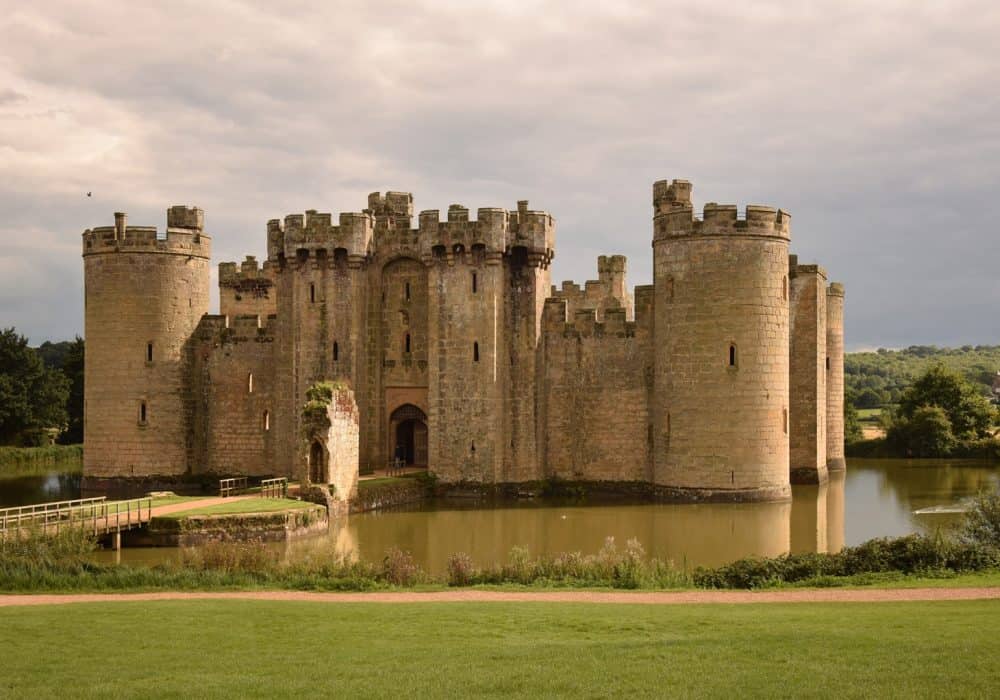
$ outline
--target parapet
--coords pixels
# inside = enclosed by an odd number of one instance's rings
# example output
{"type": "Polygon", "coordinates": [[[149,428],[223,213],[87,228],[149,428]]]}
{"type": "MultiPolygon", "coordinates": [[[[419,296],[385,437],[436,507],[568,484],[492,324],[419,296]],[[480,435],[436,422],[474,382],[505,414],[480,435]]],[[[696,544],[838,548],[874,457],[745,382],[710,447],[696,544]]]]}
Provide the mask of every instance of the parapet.
{"type": "Polygon", "coordinates": [[[845,297],[845,289],[843,284],[838,282],[831,282],[828,287],[827,291],[827,295],[830,296],[845,297]]]}
{"type": "Polygon", "coordinates": [[[790,263],[795,262],[790,265],[789,273],[792,278],[799,276],[814,275],[818,276],[825,281],[827,277],[826,269],[821,266],[816,264],[799,264],[797,261],[797,256],[790,256],[790,263]]]}
{"type": "Polygon", "coordinates": [[[174,254],[208,259],[211,255],[211,237],[203,233],[204,213],[198,207],[174,206],[167,209],[167,229],[162,235],[155,226],[128,226],[125,212],[114,212],[114,226],[95,227],[84,231],[82,235],[83,255],[124,252],[174,254]]]}
{"type": "Polygon", "coordinates": [[[665,213],[676,209],[691,208],[692,183],[686,180],[675,179],[674,181],[664,180],[655,182],[653,186],[653,199],[654,213],[665,213]]]}
{"type": "Polygon", "coordinates": [[[581,309],[571,312],[565,299],[550,298],[545,301],[542,317],[542,326],[545,333],[551,336],[570,338],[612,337],[631,338],[635,336],[636,324],[627,320],[625,309],[609,309],[605,311],[603,321],[598,321],[596,309],[581,309]]]}
{"type": "Polygon", "coordinates": [[[577,310],[588,309],[596,311],[598,320],[602,320],[608,311],[620,309],[631,319],[633,307],[633,301],[626,287],[625,280],[627,261],[625,255],[599,256],[598,265],[599,280],[587,280],[583,287],[572,281],[563,281],[560,289],[553,285],[550,293],[552,297],[565,300],[568,305],[568,313],[572,316],[577,310]]]}
{"type": "Polygon", "coordinates": [[[371,213],[339,213],[337,224],[333,224],[332,215],[308,209],[304,214],[288,214],[283,221],[276,219],[269,220],[267,224],[268,260],[274,264],[283,256],[288,259],[295,259],[303,249],[312,257],[323,251],[335,258],[337,251],[342,251],[349,260],[359,261],[369,254],[374,230],[374,219],[371,213]]]}
{"type": "Polygon", "coordinates": [[[236,262],[223,262],[219,264],[219,287],[236,287],[253,286],[263,284],[269,286],[273,283],[273,263],[269,261],[264,261],[262,268],[258,263],[255,256],[248,255],[243,262],[238,265],[236,262]]]}
{"type": "Polygon", "coordinates": [[[205,314],[200,320],[195,333],[196,338],[203,343],[218,345],[251,341],[264,342],[271,342],[275,339],[276,317],[273,313],[266,316],[252,314],[248,315],[220,315],[205,314]]]}
{"type": "Polygon", "coordinates": [[[759,205],[746,205],[744,216],[740,217],[736,205],[722,205],[715,203],[707,203],[700,218],[695,216],[691,200],[691,183],[683,180],[665,181],[654,182],[653,193],[654,215],[654,242],[671,238],[698,236],[757,236],[790,239],[790,215],[783,210],[759,205]]]}

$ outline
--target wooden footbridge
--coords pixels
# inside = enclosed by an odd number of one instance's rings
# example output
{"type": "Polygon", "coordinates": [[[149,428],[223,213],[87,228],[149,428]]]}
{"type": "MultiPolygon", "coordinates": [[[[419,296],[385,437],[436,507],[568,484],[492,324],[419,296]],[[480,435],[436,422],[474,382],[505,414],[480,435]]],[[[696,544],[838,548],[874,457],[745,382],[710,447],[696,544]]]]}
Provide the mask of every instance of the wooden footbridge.
{"type": "Polygon", "coordinates": [[[43,532],[47,534],[56,534],[62,531],[73,529],[90,532],[97,536],[113,534],[116,550],[120,545],[120,532],[141,527],[149,523],[152,516],[152,498],[148,497],[121,501],[107,501],[105,496],[96,497],[0,509],[0,538],[15,537],[27,532],[43,532]]]}

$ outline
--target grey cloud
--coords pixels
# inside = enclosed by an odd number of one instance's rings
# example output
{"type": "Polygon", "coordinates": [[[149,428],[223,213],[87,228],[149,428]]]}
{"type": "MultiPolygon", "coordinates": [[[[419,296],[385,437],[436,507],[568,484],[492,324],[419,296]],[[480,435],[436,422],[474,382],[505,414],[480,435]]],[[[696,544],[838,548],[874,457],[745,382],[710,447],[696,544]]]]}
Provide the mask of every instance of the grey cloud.
{"type": "Polygon", "coordinates": [[[1000,288],[993,271],[1000,176],[1000,61],[993,47],[1000,24],[1000,8],[989,2],[921,4],[898,2],[710,2],[451,3],[172,3],[168,10],[134,4],[50,2],[38,7],[18,7],[0,25],[10,39],[0,50],[0,131],[0,237],[22,239],[21,247],[0,257],[0,325],[15,324],[37,341],[82,331],[78,233],[124,208],[134,222],[164,225],[164,207],[180,201],[205,207],[218,261],[263,253],[265,220],[308,208],[357,211],[375,189],[412,189],[419,208],[510,206],[523,197],[553,212],[559,222],[553,280],[593,278],[597,253],[627,253],[633,283],[650,282],[650,184],[661,177],[693,179],[696,201],[777,204],[793,213],[793,248],[805,260],[820,262],[848,287],[847,328],[849,346],[1000,342],[989,315],[1000,288]]]}

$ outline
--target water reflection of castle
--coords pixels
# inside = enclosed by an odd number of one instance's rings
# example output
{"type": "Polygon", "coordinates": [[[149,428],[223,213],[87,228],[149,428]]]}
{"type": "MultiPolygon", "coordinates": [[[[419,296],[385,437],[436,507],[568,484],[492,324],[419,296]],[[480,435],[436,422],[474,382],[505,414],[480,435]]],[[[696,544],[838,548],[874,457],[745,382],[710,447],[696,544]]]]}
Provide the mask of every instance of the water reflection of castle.
{"type": "Polygon", "coordinates": [[[665,505],[661,504],[543,507],[527,505],[485,509],[461,508],[395,512],[389,516],[354,515],[337,535],[337,546],[340,552],[354,552],[363,559],[377,561],[393,546],[412,552],[416,560],[433,571],[442,572],[449,556],[459,551],[469,554],[478,565],[504,560],[513,546],[526,547],[532,555],[579,551],[594,554],[607,536],[613,536],[620,547],[630,538],[638,539],[648,554],[688,567],[720,565],[748,556],[776,556],[789,552],[837,552],[844,546],[844,476],[841,472],[822,485],[795,487],[792,503],[665,505]]]}

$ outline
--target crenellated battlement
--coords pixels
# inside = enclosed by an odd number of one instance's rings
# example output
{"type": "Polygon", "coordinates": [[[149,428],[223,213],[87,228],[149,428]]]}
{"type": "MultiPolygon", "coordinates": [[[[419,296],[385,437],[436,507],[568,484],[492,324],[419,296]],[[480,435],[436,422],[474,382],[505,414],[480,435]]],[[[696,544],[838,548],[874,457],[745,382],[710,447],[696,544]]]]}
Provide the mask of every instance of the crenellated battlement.
{"type": "Polygon", "coordinates": [[[274,263],[268,260],[264,262],[262,267],[257,261],[255,256],[247,255],[244,261],[239,264],[235,262],[223,262],[219,264],[219,287],[228,287],[243,288],[261,286],[271,286],[273,283],[274,263]]]}
{"type": "Polygon", "coordinates": [[[637,324],[627,319],[626,312],[624,308],[605,309],[602,320],[598,320],[597,309],[582,309],[572,310],[566,299],[551,297],[544,302],[542,325],[545,333],[566,338],[617,337],[628,338],[634,337],[637,329],[637,324]]]}
{"type": "Polygon", "coordinates": [[[128,226],[126,213],[120,212],[114,214],[115,225],[95,227],[82,232],[83,256],[119,252],[143,252],[182,255],[203,258],[211,258],[211,237],[203,233],[204,212],[196,207],[174,206],[167,209],[167,229],[161,234],[155,226],[128,226]]]}
{"type": "Polygon", "coordinates": [[[331,213],[322,213],[315,210],[308,210],[302,214],[288,214],[283,221],[276,219],[268,220],[267,227],[268,260],[273,263],[283,258],[293,260],[305,253],[306,257],[317,256],[320,250],[332,258],[338,250],[343,251],[349,259],[360,260],[366,257],[370,252],[375,226],[372,214],[348,212],[338,214],[338,223],[334,225],[331,213]]]}
{"type": "Polygon", "coordinates": [[[701,216],[696,216],[691,202],[692,184],[684,180],[654,182],[653,191],[654,221],[654,242],[671,238],[694,236],[757,236],[790,239],[790,214],[783,210],[761,205],[747,205],[741,218],[736,205],[723,205],[712,202],[705,204],[701,216]]]}
{"type": "Polygon", "coordinates": [[[602,320],[606,312],[622,309],[630,320],[633,314],[633,300],[627,289],[626,282],[627,259],[624,255],[598,257],[598,266],[599,280],[587,280],[582,287],[573,281],[563,281],[560,289],[553,285],[550,292],[551,297],[566,300],[571,316],[578,310],[589,309],[596,311],[598,320],[602,320]]]}
{"type": "Polygon", "coordinates": [[[443,221],[439,210],[423,210],[418,216],[418,228],[410,228],[414,202],[410,193],[389,191],[384,194],[376,192],[369,195],[367,208],[361,213],[341,213],[335,225],[330,214],[309,210],[302,214],[289,214],[283,220],[273,219],[267,222],[268,260],[272,262],[326,256],[333,257],[337,250],[343,250],[349,260],[359,261],[375,254],[390,257],[397,255],[415,255],[430,264],[436,261],[454,262],[464,255],[480,253],[488,259],[496,259],[517,249],[524,249],[528,265],[548,266],[553,256],[555,224],[552,216],[546,212],[529,210],[527,200],[519,201],[517,211],[491,207],[478,208],[475,219],[471,218],[469,208],[459,204],[450,205],[443,221]]]}
{"type": "Polygon", "coordinates": [[[831,282],[827,289],[827,296],[845,297],[845,288],[843,284],[838,282],[831,282]]]}
{"type": "Polygon", "coordinates": [[[238,315],[206,314],[201,318],[195,333],[196,338],[201,342],[216,345],[253,341],[260,342],[273,342],[277,328],[277,317],[273,313],[267,316],[253,315],[238,315]]]}

